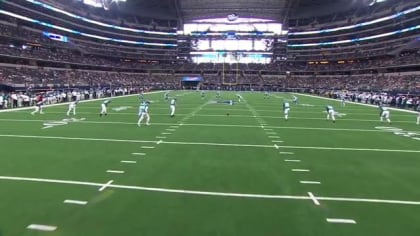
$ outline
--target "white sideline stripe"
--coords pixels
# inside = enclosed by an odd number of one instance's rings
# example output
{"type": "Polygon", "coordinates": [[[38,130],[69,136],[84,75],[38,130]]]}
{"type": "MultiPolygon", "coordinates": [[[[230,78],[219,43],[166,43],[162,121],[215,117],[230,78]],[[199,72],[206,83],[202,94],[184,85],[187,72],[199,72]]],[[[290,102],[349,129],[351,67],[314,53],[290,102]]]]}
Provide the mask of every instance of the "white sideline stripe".
{"type": "Polygon", "coordinates": [[[117,170],[108,170],[105,172],[110,173],[122,174],[126,172],[123,171],[117,170]]]}
{"type": "Polygon", "coordinates": [[[132,155],[139,155],[143,156],[147,154],[145,153],[132,153],[132,155]]]}
{"type": "Polygon", "coordinates": [[[291,152],[279,152],[279,154],[288,155],[292,155],[295,153],[291,152]]]}
{"type": "Polygon", "coordinates": [[[283,143],[285,141],[277,140],[272,140],[273,143],[283,143]]]}
{"type": "MultiPolygon", "coordinates": [[[[97,191],[102,191],[106,189],[108,187],[113,183],[113,180],[111,180],[106,183],[102,185],[101,184],[101,188],[97,191]]],[[[73,182],[77,182],[75,181],[70,181],[73,182]]],[[[88,185],[93,185],[94,184],[90,184],[88,185]]],[[[76,183],[72,183],[70,184],[74,184],[76,183]]],[[[85,184],[87,185],[89,184],[85,184]]]]}
{"type": "Polygon", "coordinates": [[[301,162],[301,160],[291,159],[286,159],[285,162],[301,162]]]}
{"type": "MultiPolygon", "coordinates": [[[[19,138],[29,138],[38,139],[38,141],[42,139],[57,139],[66,140],[89,141],[117,142],[136,143],[156,143],[156,140],[134,140],[112,139],[90,138],[74,137],[52,136],[21,135],[4,134],[0,134],[0,137],[19,138]]],[[[330,150],[353,151],[362,151],[385,152],[412,153],[420,153],[420,150],[389,149],[371,148],[360,148],[338,147],[324,147],[302,146],[278,146],[279,148],[290,149],[300,149],[323,150],[330,150]]],[[[186,145],[192,145],[215,146],[245,147],[271,148],[275,147],[272,145],[246,144],[224,143],[216,143],[194,142],[178,142],[162,141],[161,144],[186,145]]]]}
{"type": "Polygon", "coordinates": [[[269,138],[281,138],[278,136],[269,136],[269,138]]]}
{"type": "Polygon", "coordinates": [[[163,139],[168,138],[165,136],[156,136],[156,138],[163,139]]]}
{"type": "Polygon", "coordinates": [[[321,182],[315,181],[300,181],[300,183],[305,184],[321,184],[321,182]]]}
{"type": "Polygon", "coordinates": [[[352,219],[344,219],[332,218],[328,218],[326,219],[328,223],[336,223],[351,224],[356,224],[356,221],[352,219]]]}
{"type": "Polygon", "coordinates": [[[71,204],[81,205],[85,205],[89,202],[86,201],[83,201],[73,200],[66,199],[65,201],[64,199],[64,203],[71,204]]]}
{"type": "Polygon", "coordinates": [[[152,146],[141,146],[142,149],[153,149],[156,147],[152,146]]]}
{"type": "Polygon", "coordinates": [[[162,135],[169,135],[173,133],[163,132],[162,131],[162,135]]]}
{"type": "MultiPolygon", "coordinates": [[[[84,103],[98,101],[110,99],[110,98],[115,99],[129,97],[135,96],[139,96],[139,94],[129,94],[131,95],[126,95],[114,97],[98,98],[99,99],[82,100],[78,102],[80,103],[84,103]]],[[[33,110],[34,108],[34,106],[28,106],[30,107],[17,108],[0,110],[0,113],[6,112],[10,112],[26,110],[33,110]]],[[[46,105],[43,106],[44,108],[49,107],[62,106],[71,104],[69,103],[71,102],[67,102],[65,103],[61,103],[46,105]]],[[[143,94],[146,94],[161,93],[165,91],[155,91],[153,92],[148,92],[143,94]]]]}
{"type": "Polygon", "coordinates": [[[134,164],[138,162],[136,161],[132,161],[122,160],[121,163],[123,163],[134,164]]]}
{"type": "Polygon", "coordinates": [[[306,169],[292,169],[293,172],[310,172],[310,170],[306,169]]]}
{"type": "MultiPolygon", "coordinates": [[[[18,177],[10,176],[0,176],[0,180],[26,181],[27,182],[52,183],[74,185],[91,186],[96,187],[100,187],[99,192],[108,187],[112,188],[138,190],[156,192],[161,192],[196,195],[219,196],[233,197],[252,198],[284,199],[303,200],[312,200],[307,196],[279,195],[253,194],[234,193],[228,192],[219,192],[197,191],[192,190],[172,189],[164,188],[144,187],[140,186],[118,185],[112,185],[113,180],[111,180],[105,184],[100,183],[88,182],[65,180],[50,179],[38,178],[18,177]]],[[[416,205],[420,206],[420,201],[389,200],[381,199],[372,199],[354,198],[332,197],[319,197],[318,195],[317,199],[323,201],[351,202],[376,203],[388,204],[409,205],[416,205]]]]}
{"type": "Polygon", "coordinates": [[[314,196],[312,192],[308,192],[308,194],[311,199],[314,203],[316,205],[320,205],[320,204],[316,197],[314,196]]]}
{"type": "MultiPolygon", "coordinates": [[[[334,101],[340,102],[340,100],[329,98],[322,97],[316,96],[305,94],[297,93],[293,93],[298,95],[305,96],[315,98],[334,101]]],[[[373,105],[369,104],[358,103],[356,102],[346,101],[346,103],[359,105],[361,106],[365,106],[377,108],[378,106],[373,105]]],[[[407,110],[403,109],[393,108],[389,108],[390,110],[394,110],[404,112],[417,114],[419,112],[407,110]]]]}
{"type": "Polygon", "coordinates": [[[27,226],[27,229],[43,231],[54,231],[58,228],[55,226],[45,225],[35,224],[31,224],[27,226]]]}

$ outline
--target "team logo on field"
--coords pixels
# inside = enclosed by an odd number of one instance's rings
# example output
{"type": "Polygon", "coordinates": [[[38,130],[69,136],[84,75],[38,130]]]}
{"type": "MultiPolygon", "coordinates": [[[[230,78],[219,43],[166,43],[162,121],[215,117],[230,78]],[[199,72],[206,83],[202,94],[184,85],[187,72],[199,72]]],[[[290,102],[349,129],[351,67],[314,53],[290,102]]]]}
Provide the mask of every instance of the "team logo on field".
{"type": "Polygon", "coordinates": [[[405,131],[402,129],[394,127],[382,126],[377,126],[376,129],[378,129],[391,132],[396,135],[409,138],[416,140],[420,140],[420,134],[419,132],[405,131]]]}
{"type": "Polygon", "coordinates": [[[112,108],[112,110],[117,111],[117,112],[126,110],[133,107],[129,106],[122,106],[120,107],[112,108]]]}
{"type": "Polygon", "coordinates": [[[73,118],[67,118],[60,121],[52,121],[44,122],[43,125],[44,127],[42,129],[54,128],[54,127],[66,125],[70,123],[78,122],[83,121],[87,118],[79,118],[81,119],[73,118]]]}

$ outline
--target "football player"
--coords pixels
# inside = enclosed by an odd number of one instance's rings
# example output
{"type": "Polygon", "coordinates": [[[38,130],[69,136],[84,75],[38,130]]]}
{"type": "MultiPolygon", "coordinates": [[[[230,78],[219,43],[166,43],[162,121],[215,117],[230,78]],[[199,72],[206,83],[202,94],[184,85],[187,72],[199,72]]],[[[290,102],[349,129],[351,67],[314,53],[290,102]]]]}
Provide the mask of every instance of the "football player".
{"type": "Polygon", "coordinates": [[[172,98],[170,102],[170,108],[171,114],[170,112],[170,117],[174,117],[175,116],[175,112],[176,98],[172,98]]]}
{"type": "Polygon", "coordinates": [[[106,116],[107,114],[107,107],[111,102],[111,100],[105,100],[101,105],[101,111],[99,115],[100,115],[101,118],[103,114],[104,115],[106,116]]]}
{"type": "Polygon", "coordinates": [[[76,115],[76,107],[79,102],[77,99],[76,101],[72,102],[70,102],[67,113],[67,116],[70,116],[70,113],[73,112],[73,115],[76,115]]]}
{"type": "Polygon", "coordinates": [[[284,101],[283,106],[284,117],[287,122],[288,119],[288,114],[290,110],[290,106],[289,102],[285,102],[284,101]]]}
{"type": "Polygon", "coordinates": [[[139,118],[137,124],[140,128],[141,127],[141,123],[145,117],[146,119],[146,125],[150,125],[150,118],[149,113],[148,111],[150,102],[147,101],[142,103],[141,104],[139,107],[139,112],[138,114],[139,118]]]}
{"type": "Polygon", "coordinates": [[[380,121],[383,122],[384,120],[385,119],[390,125],[391,123],[390,116],[390,112],[388,108],[382,105],[379,105],[380,113],[380,121]]]}
{"type": "Polygon", "coordinates": [[[327,120],[330,120],[330,117],[333,122],[334,124],[335,122],[335,112],[333,106],[329,105],[327,107],[326,105],[327,116],[327,120]]]}

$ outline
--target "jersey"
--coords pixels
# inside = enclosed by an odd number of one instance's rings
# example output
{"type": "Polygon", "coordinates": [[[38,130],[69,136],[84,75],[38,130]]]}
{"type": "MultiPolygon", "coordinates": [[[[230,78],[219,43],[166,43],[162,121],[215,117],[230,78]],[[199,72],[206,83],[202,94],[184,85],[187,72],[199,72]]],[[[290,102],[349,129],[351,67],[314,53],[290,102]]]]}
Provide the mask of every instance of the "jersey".
{"type": "Polygon", "coordinates": [[[335,109],[331,106],[326,106],[326,110],[328,113],[334,110],[335,109]]]}
{"type": "Polygon", "coordinates": [[[38,101],[36,104],[36,106],[40,106],[44,105],[44,100],[40,100],[42,101],[38,101]]]}
{"type": "Polygon", "coordinates": [[[283,103],[283,110],[289,109],[290,108],[290,104],[288,102],[284,102],[286,103],[283,103]]]}
{"type": "Polygon", "coordinates": [[[171,106],[175,106],[176,102],[175,99],[171,99],[170,104],[171,106]]]}
{"type": "Polygon", "coordinates": [[[106,106],[108,106],[109,102],[110,103],[112,102],[109,100],[105,100],[102,104],[106,106]]]}
{"type": "Polygon", "coordinates": [[[383,116],[385,111],[386,113],[388,110],[388,108],[383,106],[379,106],[380,112],[380,116],[383,116]]]}
{"type": "Polygon", "coordinates": [[[144,113],[148,113],[148,109],[149,107],[147,103],[142,103],[139,107],[139,115],[143,114],[144,113]]]}

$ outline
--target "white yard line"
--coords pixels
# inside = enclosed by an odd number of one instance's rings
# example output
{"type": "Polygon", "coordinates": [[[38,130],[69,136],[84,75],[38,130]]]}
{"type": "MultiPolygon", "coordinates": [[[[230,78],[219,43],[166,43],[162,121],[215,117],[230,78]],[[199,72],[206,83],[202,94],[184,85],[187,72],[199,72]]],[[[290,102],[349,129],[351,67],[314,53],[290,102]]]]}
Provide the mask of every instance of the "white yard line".
{"type": "Polygon", "coordinates": [[[156,138],[161,139],[166,139],[168,137],[164,136],[156,136],[156,138]]]}
{"type": "Polygon", "coordinates": [[[122,174],[126,172],[119,170],[118,170],[108,170],[105,172],[109,173],[122,174]]]}
{"type": "MultiPolygon", "coordinates": [[[[384,130],[372,129],[355,129],[337,128],[315,127],[286,127],[268,126],[274,129],[280,129],[303,130],[308,130],[331,131],[337,131],[360,132],[380,132],[384,133],[389,131],[384,130]]],[[[189,124],[181,124],[184,126],[191,126],[212,127],[216,127],[249,128],[256,128],[260,129],[262,126],[250,125],[239,125],[209,124],[191,123],[189,124]]],[[[122,122],[100,121],[89,121],[85,120],[83,121],[78,121],[77,124],[103,124],[126,125],[135,125],[138,123],[132,122],[122,122]]],[[[0,119],[0,121],[11,122],[37,122],[42,123],[46,122],[50,122],[53,120],[39,120],[27,119],[23,120],[15,119],[0,119]]],[[[165,126],[169,125],[171,123],[153,123],[154,126],[158,125],[165,126]]],[[[407,123],[414,123],[412,122],[404,122],[407,123]]],[[[413,132],[419,132],[417,131],[410,131],[413,132]]],[[[166,134],[165,132],[161,134],[166,134]]],[[[276,134],[275,132],[272,134],[276,134]]],[[[321,119],[324,120],[326,119],[321,119]]],[[[172,133],[167,133],[170,134],[172,133]]]]}
{"type": "Polygon", "coordinates": [[[141,146],[142,149],[153,149],[156,147],[152,146],[141,146]]]}
{"type": "Polygon", "coordinates": [[[301,184],[313,184],[318,185],[322,183],[318,181],[317,181],[300,181],[301,184]]]}
{"type": "Polygon", "coordinates": [[[55,226],[45,225],[35,224],[31,224],[27,226],[27,229],[42,231],[54,231],[58,228],[55,226]]]}
{"type": "Polygon", "coordinates": [[[65,201],[64,199],[64,203],[69,204],[81,205],[85,205],[89,202],[85,201],[73,200],[66,199],[65,201]]]}
{"type": "MultiPolygon", "coordinates": [[[[100,184],[101,188],[97,191],[102,191],[106,189],[108,187],[113,183],[113,180],[112,180],[108,181],[108,182],[104,184],[100,184]]],[[[79,184],[84,182],[75,181],[73,181],[66,184],[79,184]]],[[[93,185],[96,186],[94,185],[98,186],[96,184],[92,183],[87,184],[87,182],[85,182],[85,185],[91,185],[91,186],[93,185]]],[[[44,181],[47,182],[49,181],[44,181]]],[[[63,183],[65,182],[60,182],[63,183]]],[[[57,183],[56,181],[55,183],[57,183]]],[[[59,181],[58,183],[60,183],[59,181]]]]}
{"type": "Polygon", "coordinates": [[[301,162],[301,160],[293,159],[286,159],[285,162],[301,162]]]}
{"type": "Polygon", "coordinates": [[[278,136],[267,136],[270,138],[281,138],[278,136]]]}
{"type": "Polygon", "coordinates": [[[356,221],[352,219],[344,219],[332,218],[328,218],[325,220],[329,223],[333,223],[348,224],[356,224],[356,221]]]}
{"type": "MultiPolygon", "coordinates": [[[[217,192],[203,191],[179,189],[160,188],[148,187],[125,185],[112,185],[112,180],[106,183],[107,184],[99,183],[78,181],[51,179],[8,176],[0,176],[0,180],[24,181],[27,182],[50,183],[74,185],[90,186],[95,187],[101,187],[98,191],[102,191],[106,188],[125,189],[158,192],[196,195],[213,196],[226,197],[249,198],[278,199],[307,200],[313,200],[308,196],[284,195],[251,194],[245,193],[221,192],[217,192]]],[[[353,202],[364,203],[392,204],[401,205],[415,205],[420,206],[420,201],[389,200],[381,199],[346,198],[340,197],[322,197],[318,196],[315,198],[319,201],[353,202]]]]}
{"type": "Polygon", "coordinates": [[[136,161],[122,160],[121,163],[134,164],[138,162],[136,161]]]}
{"type": "Polygon", "coordinates": [[[308,194],[311,199],[314,203],[316,205],[320,205],[319,201],[318,200],[313,194],[312,192],[308,192],[308,194]]]}
{"type": "MultiPolygon", "coordinates": [[[[44,139],[64,140],[87,141],[113,142],[138,143],[152,143],[156,144],[156,140],[136,140],[114,139],[90,138],[74,137],[52,136],[23,135],[1,134],[0,133],[0,137],[16,138],[20,138],[37,139],[37,141],[44,139]]],[[[349,151],[361,151],[384,152],[414,153],[420,153],[420,150],[414,150],[392,149],[370,148],[344,147],[325,147],[303,146],[278,146],[278,148],[291,149],[299,149],[322,150],[349,151]]],[[[165,141],[161,141],[161,144],[184,145],[218,146],[241,147],[273,148],[276,148],[272,145],[254,144],[220,143],[196,142],[185,142],[165,141]]],[[[282,141],[271,141],[274,142],[284,142],[282,141]]]]}
{"type": "Polygon", "coordinates": [[[143,156],[147,154],[145,153],[132,153],[132,155],[138,155],[143,156]]]}
{"type": "Polygon", "coordinates": [[[293,172],[310,172],[310,170],[306,169],[292,169],[293,172]]]}

